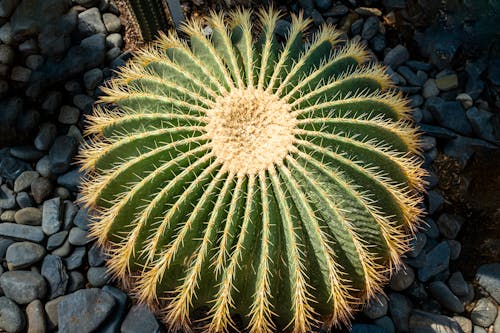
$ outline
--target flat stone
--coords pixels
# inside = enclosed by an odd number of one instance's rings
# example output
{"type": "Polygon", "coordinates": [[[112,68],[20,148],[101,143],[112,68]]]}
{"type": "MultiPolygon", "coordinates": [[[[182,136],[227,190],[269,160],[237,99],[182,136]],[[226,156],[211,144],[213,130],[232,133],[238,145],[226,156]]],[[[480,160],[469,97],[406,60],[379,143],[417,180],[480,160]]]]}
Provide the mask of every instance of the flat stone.
{"type": "Polygon", "coordinates": [[[68,257],[64,258],[64,262],[68,270],[73,270],[78,268],[82,266],[86,251],[85,247],[76,247],[73,251],[68,257]]]}
{"type": "Polygon", "coordinates": [[[53,299],[59,296],[64,295],[67,287],[68,281],[68,275],[65,267],[62,260],[59,256],[52,255],[48,255],[44,258],[41,269],[41,274],[47,279],[49,286],[49,299],[53,299]]]}
{"type": "Polygon", "coordinates": [[[90,266],[95,267],[102,266],[104,263],[106,256],[100,248],[95,242],[89,250],[88,255],[88,262],[90,266]]]}
{"type": "Polygon", "coordinates": [[[460,325],[453,319],[445,316],[422,311],[418,310],[414,310],[411,314],[409,322],[410,333],[462,333],[460,325]]]}
{"type": "Polygon", "coordinates": [[[19,207],[24,208],[32,207],[33,205],[33,201],[32,199],[27,192],[19,192],[16,196],[16,202],[19,207]]]}
{"type": "MultiPolygon", "coordinates": [[[[13,181],[23,172],[27,170],[33,170],[30,164],[26,162],[10,156],[6,156],[8,157],[0,158],[0,177],[4,177],[8,180],[13,181]]],[[[5,112],[5,108],[3,111],[5,112]]]]}
{"type": "Polygon", "coordinates": [[[436,246],[429,252],[425,255],[425,263],[423,267],[418,270],[418,277],[420,281],[425,282],[429,280],[432,277],[448,268],[450,256],[450,249],[448,244],[445,240],[436,246]]]}
{"type": "Polygon", "coordinates": [[[61,257],[65,257],[70,254],[71,250],[71,246],[68,239],[66,237],[66,239],[62,245],[56,249],[52,251],[52,254],[61,257]]]}
{"type": "Polygon", "coordinates": [[[470,136],[473,132],[470,124],[466,117],[465,112],[462,107],[460,103],[455,101],[447,102],[435,97],[436,98],[428,99],[428,107],[436,121],[441,125],[462,134],[470,136]]]}
{"type": "Polygon", "coordinates": [[[460,229],[464,222],[463,218],[457,215],[453,215],[445,213],[441,214],[437,221],[437,224],[441,233],[445,238],[450,239],[455,239],[459,233],[460,229]]]}
{"type": "Polygon", "coordinates": [[[50,196],[53,190],[53,186],[51,181],[44,175],[44,177],[40,177],[34,180],[32,184],[31,185],[31,189],[32,195],[36,203],[40,204],[41,203],[47,198],[50,196]]]}
{"type": "Polygon", "coordinates": [[[487,264],[480,266],[476,274],[475,278],[480,286],[486,290],[490,295],[490,296],[494,298],[497,303],[500,303],[500,263],[490,263],[492,264],[487,264]]]}
{"type": "Polygon", "coordinates": [[[112,333],[119,332],[122,321],[126,311],[128,298],[126,294],[121,290],[108,285],[106,285],[101,289],[113,296],[117,304],[112,314],[100,328],[100,333],[112,333]]]}
{"type": "Polygon", "coordinates": [[[0,214],[0,220],[4,222],[13,222],[15,221],[15,217],[16,211],[14,210],[7,210],[0,214]]]}
{"type": "Polygon", "coordinates": [[[39,160],[44,154],[44,153],[38,150],[33,146],[29,145],[24,145],[20,146],[16,146],[11,148],[10,150],[10,154],[15,157],[26,161],[33,162],[39,160]]]}
{"type": "Polygon", "coordinates": [[[402,291],[408,288],[412,284],[415,279],[415,274],[412,268],[405,264],[395,272],[393,274],[390,281],[390,288],[395,291],[402,291]]]}
{"type": "Polygon", "coordinates": [[[376,319],[381,317],[387,314],[388,308],[388,304],[387,300],[385,296],[380,294],[377,294],[370,299],[365,308],[363,312],[368,318],[372,319],[376,319]]]}
{"type": "Polygon", "coordinates": [[[27,333],[44,333],[46,329],[45,313],[43,305],[41,301],[37,299],[28,304],[26,308],[26,313],[28,320],[28,328],[27,333]]]}
{"type": "Polygon", "coordinates": [[[461,272],[457,272],[453,273],[450,277],[448,281],[448,284],[452,292],[456,295],[460,297],[463,297],[467,295],[469,291],[467,283],[464,278],[461,272]]]}
{"type": "Polygon", "coordinates": [[[457,296],[455,296],[445,283],[441,281],[433,281],[429,286],[429,290],[433,297],[445,308],[453,312],[457,313],[461,313],[465,310],[464,306],[457,296]]]}
{"type": "Polygon", "coordinates": [[[32,241],[37,243],[41,243],[45,239],[45,235],[41,229],[41,228],[34,226],[22,225],[14,223],[0,223],[0,236],[11,238],[17,240],[23,240],[32,241]]]}
{"type": "Polygon", "coordinates": [[[396,68],[407,60],[409,59],[409,53],[407,49],[407,48],[400,44],[391,49],[385,56],[384,59],[384,64],[393,68],[396,68]]]}
{"type": "Polygon", "coordinates": [[[48,155],[46,155],[40,159],[36,164],[36,171],[38,171],[39,172],[41,176],[49,178],[52,174],[50,170],[50,160],[48,155]]]}
{"type": "Polygon", "coordinates": [[[16,270],[31,266],[35,263],[39,262],[44,256],[46,252],[45,248],[43,246],[36,243],[28,242],[16,242],[9,246],[6,253],[6,259],[9,270],[16,270]]]}
{"type": "Polygon", "coordinates": [[[95,287],[101,287],[108,283],[111,279],[111,275],[107,268],[108,267],[90,267],[87,272],[87,279],[92,286],[95,287]]]}
{"type": "Polygon", "coordinates": [[[38,172],[36,171],[25,171],[17,177],[14,183],[14,192],[20,192],[30,188],[33,181],[40,176],[38,172]]]}
{"type": "Polygon", "coordinates": [[[424,83],[423,87],[422,94],[424,98],[428,98],[436,96],[439,94],[439,90],[436,84],[436,83],[435,79],[429,79],[424,83]]]}
{"type": "Polygon", "coordinates": [[[77,145],[77,141],[72,137],[66,136],[60,136],[56,138],[56,139],[49,152],[50,164],[51,171],[55,174],[60,174],[65,172],[69,169],[72,158],[76,152],[77,145]]]}
{"type": "Polygon", "coordinates": [[[42,299],[46,295],[47,289],[46,281],[44,279],[39,273],[31,271],[7,271],[0,276],[0,286],[6,296],[13,300],[18,304],[27,304],[36,299],[42,299]]]}
{"type": "Polygon", "coordinates": [[[82,36],[89,36],[100,33],[105,34],[106,32],[106,28],[102,20],[101,15],[97,7],[93,7],[78,14],[78,29],[82,36]]]}
{"type": "Polygon", "coordinates": [[[80,209],[77,213],[73,221],[75,225],[84,230],[89,230],[89,222],[88,210],[84,208],[80,208],[80,209]]]}
{"type": "MultiPolygon", "coordinates": [[[[0,259],[2,260],[5,258],[6,252],[9,246],[14,243],[14,241],[10,239],[0,237],[0,259]]],[[[1,268],[1,264],[0,266],[1,268]]]]}
{"type": "Polygon", "coordinates": [[[69,232],[65,230],[54,234],[49,237],[47,241],[47,250],[51,251],[59,247],[63,244],[67,237],[68,233],[69,232]]]}
{"type": "Polygon", "coordinates": [[[493,125],[494,114],[490,112],[478,109],[477,107],[472,107],[466,112],[466,116],[470,123],[475,134],[480,138],[491,141],[496,141],[495,133],[493,125]]]}
{"type": "Polygon", "coordinates": [[[102,70],[98,68],[94,68],[84,73],[83,79],[84,83],[86,89],[90,90],[94,90],[98,85],[102,83],[103,78],[103,74],[102,70]]]}
{"type": "Polygon", "coordinates": [[[489,326],[494,322],[497,315],[497,308],[495,304],[487,298],[480,298],[474,307],[471,313],[471,319],[474,324],[487,328],[489,326]]]}
{"type": "MultiPolygon", "coordinates": [[[[121,49],[123,46],[123,38],[121,34],[117,33],[111,33],[113,34],[109,34],[106,38],[106,46],[110,48],[116,47],[121,49]]],[[[1,31],[1,27],[0,29],[1,31]]]]}
{"type": "Polygon", "coordinates": [[[44,1],[32,0],[22,0],[15,10],[11,18],[12,31],[15,39],[22,39],[28,36],[33,35],[41,31],[42,28],[68,11],[70,2],[62,0],[48,0],[44,1]]]}
{"type": "Polygon", "coordinates": [[[102,15],[102,19],[108,33],[116,33],[120,31],[121,27],[121,23],[119,18],[115,15],[111,13],[105,13],[102,15]]]}
{"type": "Polygon", "coordinates": [[[91,241],[90,237],[88,237],[88,232],[77,227],[73,227],[70,231],[68,238],[70,243],[71,244],[77,246],[81,246],[85,245],[91,241]]]}
{"type": "Polygon", "coordinates": [[[42,229],[46,235],[51,235],[61,230],[61,213],[62,209],[61,204],[61,200],[59,197],[55,197],[55,198],[45,201],[43,205],[42,229]]]}
{"type": "Polygon", "coordinates": [[[126,317],[121,326],[121,333],[125,333],[148,332],[156,332],[161,328],[155,317],[153,313],[144,305],[133,305],[129,311],[126,317]]]}
{"type": "Polygon", "coordinates": [[[375,16],[370,16],[364,22],[361,35],[363,39],[368,40],[369,40],[375,36],[378,31],[379,25],[379,19],[375,16]]]}
{"type": "Polygon", "coordinates": [[[66,188],[70,191],[75,192],[77,192],[80,185],[80,181],[82,177],[82,175],[78,169],[79,168],[75,168],[61,175],[57,178],[57,184],[66,188]]]}
{"type": "Polygon", "coordinates": [[[69,283],[67,289],[67,293],[72,293],[77,290],[84,288],[85,282],[85,278],[81,272],[77,271],[70,271],[69,274],[69,283]]]}
{"type": "Polygon", "coordinates": [[[14,219],[16,223],[24,225],[28,225],[37,226],[41,225],[42,221],[42,213],[40,209],[35,207],[25,207],[15,212],[14,219]]]}
{"type": "Polygon", "coordinates": [[[0,329],[10,333],[14,333],[21,332],[25,325],[25,321],[24,316],[21,310],[16,303],[7,297],[1,296],[0,299],[0,329]]]}
{"type": "Polygon", "coordinates": [[[32,71],[31,69],[21,66],[14,66],[12,69],[10,77],[13,81],[24,83],[27,83],[30,79],[32,71]]]}
{"type": "Polygon", "coordinates": [[[409,329],[409,317],[412,310],[412,305],[409,299],[403,295],[398,293],[391,293],[389,296],[389,307],[390,313],[394,322],[396,329],[401,332],[407,332],[409,329]]]}
{"type": "MultiPolygon", "coordinates": [[[[65,296],[58,306],[58,315],[59,333],[65,333],[80,332],[84,333],[86,332],[90,333],[99,327],[111,314],[116,304],[115,298],[108,293],[99,289],[92,288],[79,290],[69,295],[65,296]]],[[[142,326],[137,332],[149,332],[146,327],[142,326]]]]}
{"type": "Polygon", "coordinates": [[[429,190],[426,196],[428,206],[428,210],[430,215],[434,215],[436,213],[441,209],[445,202],[444,198],[438,190],[429,190]]]}
{"type": "Polygon", "coordinates": [[[0,209],[6,209],[4,210],[12,209],[16,207],[16,203],[15,196],[14,192],[5,184],[0,187],[0,209]]]}
{"type": "Polygon", "coordinates": [[[77,124],[80,114],[80,110],[78,108],[71,106],[67,105],[63,105],[60,110],[60,112],[58,118],[59,123],[67,125],[77,124]]]}
{"type": "Polygon", "coordinates": [[[436,77],[436,84],[439,90],[444,91],[448,91],[454,89],[458,87],[458,78],[456,74],[454,73],[455,74],[450,74],[439,77],[436,77]]]}
{"type": "Polygon", "coordinates": [[[44,309],[45,307],[45,312],[47,315],[47,325],[49,329],[55,329],[58,325],[58,306],[61,301],[66,297],[64,296],[60,296],[60,297],[50,300],[45,304],[44,309]]]}
{"type": "Polygon", "coordinates": [[[65,200],[64,203],[64,230],[68,230],[73,226],[73,222],[74,218],[78,211],[78,206],[71,201],[69,200],[65,200]]]}
{"type": "Polygon", "coordinates": [[[448,240],[448,244],[450,248],[450,260],[457,260],[460,254],[461,250],[461,243],[455,240],[448,240]]]}

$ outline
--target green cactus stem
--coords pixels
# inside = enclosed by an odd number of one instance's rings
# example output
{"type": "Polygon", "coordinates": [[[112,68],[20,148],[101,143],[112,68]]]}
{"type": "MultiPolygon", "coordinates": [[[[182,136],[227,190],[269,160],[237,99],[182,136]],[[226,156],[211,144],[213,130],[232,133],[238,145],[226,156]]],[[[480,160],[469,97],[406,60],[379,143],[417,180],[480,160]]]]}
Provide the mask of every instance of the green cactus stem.
{"type": "Polygon", "coordinates": [[[195,19],[182,27],[190,42],[179,39],[173,32],[161,36],[155,44],[141,51],[104,90],[101,103],[89,119],[88,133],[92,138],[81,154],[82,169],[89,175],[82,187],[82,202],[96,213],[90,234],[109,252],[108,266],[113,275],[123,282],[137,301],[149,305],[172,330],[190,330],[197,326],[195,311],[208,308],[202,329],[207,332],[225,332],[242,324],[251,332],[310,332],[315,326],[347,323],[355,310],[382,289],[390,271],[401,264],[401,256],[408,248],[408,241],[419,220],[423,172],[419,156],[419,141],[405,100],[391,88],[391,82],[383,67],[369,62],[368,52],[358,43],[343,43],[332,26],[322,26],[307,44],[304,34],[311,20],[294,15],[285,42],[278,42],[274,32],[281,14],[273,10],[257,12],[255,21],[250,11],[236,10],[227,15],[212,13],[208,20],[213,34],[203,35],[201,22],[195,19]]]}

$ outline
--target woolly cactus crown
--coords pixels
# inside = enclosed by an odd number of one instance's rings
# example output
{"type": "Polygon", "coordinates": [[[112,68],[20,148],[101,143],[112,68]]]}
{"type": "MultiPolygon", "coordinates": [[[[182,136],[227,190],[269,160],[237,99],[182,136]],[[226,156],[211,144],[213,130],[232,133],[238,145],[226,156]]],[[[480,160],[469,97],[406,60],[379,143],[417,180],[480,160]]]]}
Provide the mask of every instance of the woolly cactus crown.
{"type": "Polygon", "coordinates": [[[357,43],[342,46],[337,31],[325,25],[305,44],[303,33],[311,21],[294,15],[285,42],[279,42],[274,32],[281,14],[273,10],[259,12],[254,26],[251,12],[240,10],[226,16],[212,13],[208,19],[212,32],[210,37],[203,35],[200,21],[191,21],[183,29],[190,39],[188,44],[172,33],[162,36],[155,45],[140,52],[104,90],[103,103],[90,118],[88,131],[94,138],[81,154],[82,167],[90,176],[83,188],[82,202],[98,212],[90,232],[110,253],[108,266],[112,273],[129,287],[136,299],[154,308],[171,329],[192,329],[195,309],[207,308],[203,328],[209,332],[221,332],[237,326],[236,317],[252,332],[270,332],[278,330],[305,332],[320,324],[331,325],[348,321],[354,309],[380,290],[388,270],[400,264],[400,255],[407,250],[407,239],[418,217],[423,172],[415,155],[418,150],[418,140],[409,120],[408,107],[398,93],[389,90],[391,82],[380,65],[366,64],[369,54],[357,43]]]}

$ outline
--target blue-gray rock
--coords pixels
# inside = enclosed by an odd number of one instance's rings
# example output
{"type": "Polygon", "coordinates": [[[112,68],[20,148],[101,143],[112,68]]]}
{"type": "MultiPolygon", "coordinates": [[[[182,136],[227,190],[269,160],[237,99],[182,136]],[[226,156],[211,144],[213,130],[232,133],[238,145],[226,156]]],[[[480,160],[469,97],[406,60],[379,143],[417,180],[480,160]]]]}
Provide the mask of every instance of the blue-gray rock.
{"type": "Polygon", "coordinates": [[[440,281],[435,281],[429,284],[429,290],[432,296],[445,308],[453,312],[457,313],[461,313],[465,310],[464,306],[460,300],[452,292],[444,282],[440,281]]]}
{"type": "Polygon", "coordinates": [[[51,176],[50,165],[50,160],[48,155],[46,155],[40,159],[36,164],[36,171],[40,173],[41,176],[45,177],[49,177],[51,176]]]}
{"type": "Polygon", "coordinates": [[[416,75],[409,67],[405,66],[399,66],[398,68],[398,72],[402,75],[409,84],[415,86],[423,86],[425,80],[423,80],[416,75]]]}
{"type": "Polygon", "coordinates": [[[395,69],[396,68],[407,60],[409,59],[409,53],[407,49],[407,48],[400,44],[398,44],[385,55],[384,60],[383,62],[388,66],[390,66],[395,69]]]}
{"type": "Polygon", "coordinates": [[[364,20],[362,19],[364,18],[360,18],[358,19],[352,23],[350,28],[351,30],[352,35],[357,35],[361,34],[362,29],[364,20]]]}
{"type": "Polygon", "coordinates": [[[383,50],[386,46],[386,42],[385,35],[378,33],[370,40],[370,46],[374,52],[382,52],[383,50]]]}
{"type": "Polygon", "coordinates": [[[403,295],[398,293],[391,293],[389,296],[389,310],[395,326],[398,331],[403,332],[407,332],[409,329],[409,317],[412,310],[412,305],[409,299],[403,295]]]}
{"type": "Polygon", "coordinates": [[[354,324],[350,332],[353,333],[386,333],[385,329],[384,329],[379,326],[368,324],[354,324]]]}
{"type": "Polygon", "coordinates": [[[471,76],[469,75],[466,83],[466,87],[465,92],[469,95],[474,99],[476,99],[480,96],[484,89],[485,85],[481,78],[478,76],[471,76]]]}
{"type": "Polygon", "coordinates": [[[28,324],[28,333],[41,333],[45,332],[46,328],[45,313],[43,303],[39,300],[33,300],[26,308],[26,312],[28,324]]]}
{"type": "Polygon", "coordinates": [[[325,11],[329,9],[332,5],[332,0],[314,0],[315,3],[317,8],[321,11],[325,11]]]}
{"type": "Polygon", "coordinates": [[[493,85],[500,86],[500,58],[496,57],[498,58],[492,60],[488,67],[488,74],[487,76],[490,81],[493,85]]]}
{"type": "Polygon", "coordinates": [[[415,236],[411,239],[410,244],[410,246],[411,250],[409,251],[407,255],[412,258],[416,258],[421,252],[425,245],[427,240],[427,236],[423,233],[419,232],[415,234],[415,236]]]}
{"type": "Polygon", "coordinates": [[[101,287],[108,283],[111,279],[111,275],[107,268],[108,267],[90,267],[87,272],[87,279],[90,284],[94,287],[101,287]]]}
{"type": "Polygon", "coordinates": [[[464,278],[461,272],[457,271],[451,275],[448,281],[448,284],[452,292],[456,295],[460,297],[463,297],[467,295],[469,291],[467,283],[464,278]]]}
{"type": "Polygon", "coordinates": [[[459,233],[460,229],[464,222],[464,220],[461,216],[448,214],[449,213],[441,214],[437,221],[438,228],[443,236],[448,239],[455,239],[459,233]]]}
{"type": "Polygon", "coordinates": [[[77,227],[73,227],[70,231],[68,237],[70,244],[77,246],[81,246],[85,245],[90,242],[91,239],[88,236],[88,232],[85,230],[81,229],[77,227]]]}
{"type": "Polygon", "coordinates": [[[25,325],[25,321],[24,316],[22,312],[18,306],[10,299],[4,296],[0,296],[0,329],[10,333],[14,333],[21,332],[25,325]]]}
{"type": "Polygon", "coordinates": [[[443,150],[445,154],[458,160],[462,165],[466,165],[471,156],[476,152],[481,151],[491,151],[499,148],[497,146],[482,140],[474,138],[470,138],[462,136],[458,136],[453,140],[451,140],[445,143],[443,150]]]}
{"type": "Polygon", "coordinates": [[[384,329],[386,333],[395,333],[396,331],[395,327],[393,322],[389,316],[385,316],[380,318],[379,318],[374,321],[374,324],[384,329]]]}
{"type": "Polygon", "coordinates": [[[35,171],[25,171],[17,177],[14,183],[14,192],[20,192],[25,190],[31,187],[32,182],[37,178],[39,177],[39,173],[35,171]]]}
{"type": "Polygon", "coordinates": [[[30,164],[13,157],[9,156],[0,156],[0,177],[5,178],[10,181],[14,181],[22,172],[29,170],[33,170],[30,164]]]}
{"type": "Polygon", "coordinates": [[[10,21],[12,28],[14,39],[21,40],[25,39],[29,36],[33,35],[39,32],[43,27],[59,17],[63,14],[68,11],[70,3],[65,0],[48,0],[44,1],[32,0],[22,0],[12,15],[10,21]]]}
{"type": "Polygon", "coordinates": [[[68,239],[66,237],[66,239],[62,245],[56,249],[52,251],[52,254],[61,257],[66,257],[71,251],[71,246],[68,239]]]}
{"type": "Polygon", "coordinates": [[[481,110],[475,107],[471,107],[471,108],[467,110],[466,114],[467,118],[471,124],[473,130],[476,135],[481,138],[486,140],[495,141],[495,137],[493,125],[493,113],[487,111],[481,110]]]}
{"type": "Polygon", "coordinates": [[[73,223],[77,226],[83,230],[89,230],[89,223],[88,210],[84,208],[80,208],[76,215],[75,216],[73,223]]]}
{"type": "Polygon", "coordinates": [[[448,240],[448,244],[450,248],[450,260],[457,260],[460,254],[461,250],[461,243],[455,240],[448,240]]]}
{"type": "Polygon", "coordinates": [[[388,310],[388,304],[387,300],[385,296],[380,294],[377,294],[370,299],[365,308],[363,312],[368,318],[372,319],[376,319],[386,315],[388,310]]]}
{"type": "Polygon", "coordinates": [[[160,331],[160,326],[155,317],[153,313],[144,305],[133,305],[129,311],[126,317],[121,326],[121,333],[126,333],[147,332],[156,333],[160,331]]]}
{"type": "Polygon", "coordinates": [[[435,120],[441,125],[447,128],[455,131],[461,134],[470,136],[473,133],[472,128],[466,117],[462,106],[460,102],[454,101],[444,101],[437,97],[429,98],[427,102],[428,108],[431,112],[435,120]]]}
{"type": "Polygon", "coordinates": [[[24,145],[22,146],[16,146],[11,148],[10,151],[11,155],[22,160],[24,160],[30,162],[36,161],[40,159],[44,154],[44,153],[38,150],[33,146],[28,145],[24,145]]]}
{"type": "Polygon", "coordinates": [[[407,0],[383,0],[383,5],[388,9],[400,8],[401,9],[406,8],[406,4],[407,0]]]}
{"type": "Polygon", "coordinates": [[[112,314],[106,321],[99,329],[100,333],[112,333],[119,332],[122,321],[126,311],[127,302],[128,298],[126,294],[121,290],[108,285],[107,285],[101,289],[113,296],[116,302],[116,306],[112,314]]]}
{"type": "Polygon", "coordinates": [[[68,257],[64,258],[64,262],[68,270],[73,270],[82,266],[86,251],[85,247],[76,247],[73,251],[68,257]]]}
{"type": "Polygon", "coordinates": [[[409,105],[412,109],[421,106],[424,102],[424,100],[422,96],[420,95],[412,95],[410,98],[410,103],[409,105]]]}
{"type": "Polygon", "coordinates": [[[32,241],[37,243],[41,243],[45,239],[45,235],[40,227],[26,225],[22,225],[14,223],[0,223],[0,236],[22,241],[23,240],[32,241]]]}
{"type": "Polygon", "coordinates": [[[474,324],[487,328],[489,326],[494,322],[497,315],[497,308],[495,304],[487,298],[482,298],[478,300],[471,313],[471,319],[474,324]]]}
{"type": "Polygon", "coordinates": [[[0,18],[9,18],[19,2],[19,0],[5,0],[0,3],[0,18]]]}
{"type": "Polygon", "coordinates": [[[33,205],[33,201],[27,192],[18,192],[16,196],[16,202],[19,207],[23,208],[32,207],[33,205]]]}
{"type": "Polygon", "coordinates": [[[69,272],[69,281],[67,289],[68,294],[69,293],[73,293],[73,292],[78,290],[84,288],[85,282],[85,278],[81,272],[77,271],[73,271],[69,272]]]}
{"type": "Polygon", "coordinates": [[[438,138],[450,140],[459,136],[454,132],[445,128],[439,126],[435,126],[426,124],[420,124],[419,129],[422,132],[428,135],[438,138]]]}
{"type": "Polygon", "coordinates": [[[379,19],[375,16],[370,16],[364,22],[361,35],[363,39],[368,40],[369,40],[375,36],[378,31],[379,25],[379,19]]]}
{"type": "Polygon", "coordinates": [[[43,205],[42,225],[42,229],[46,235],[51,235],[61,230],[61,215],[62,209],[61,204],[61,200],[59,197],[55,197],[55,198],[45,201],[43,205]]]}
{"type": "Polygon", "coordinates": [[[32,195],[36,203],[40,204],[41,203],[47,198],[51,195],[53,188],[52,182],[47,178],[44,176],[45,177],[40,177],[34,180],[31,185],[31,189],[32,195]]]}
{"type": "Polygon", "coordinates": [[[69,230],[73,225],[73,221],[78,211],[78,206],[71,201],[69,200],[64,200],[64,218],[63,229],[65,230],[69,230]]]}
{"type": "Polygon", "coordinates": [[[97,7],[92,7],[78,14],[78,30],[82,36],[87,37],[96,34],[106,34],[106,27],[105,27],[101,17],[101,13],[99,11],[97,7]]]}
{"type": "Polygon", "coordinates": [[[89,250],[88,255],[88,262],[90,266],[95,267],[102,266],[104,263],[106,256],[100,248],[95,242],[89,250]]]}
{"type": "Polygon", "coordinates": [[[433,67],[431,63],[421,61],[413,60],[409,60],[404,64],[416,71],[422,71],[427,72],[433,69],[433,67]]]}
{"type": "Polygon", "coordinates": [[[428,211],[430,215],[432,215],[439,211],[445,202],[444,198],[440,193],[438,190],[431,190],[427,193],[426,197],[428,205],[428,211]]]}
{"type": "Polygon", "coordinates": [[[473,331],[471,332],[476,333],[488,333],[483,327],[476,325],[473,326],[473,331]]]}
{"type": "Polygon", "coordinates": [[[6,296],[13,300],[18,304],[27,304],[36,299],[43,299],[47,292],[47,285],[45,280],[39,273],[30,271],[7,271],[0,276],[0,286],[6,296]]]}
{"type": "Polygon", "coordinates": [[[418,310],[414,310],[411,314],[409,322],[410,333],[463,333],[463,332],[459,324],[453,319],[446,316],[431,313],[418,310]]]}
{"type": "MultiPolygon", "coordinates": [[[[104,13],[102,16],[102,20],[106,29],[108,33],[116,33],[120,31],[121,29],[121,23],[119,17],[111,13],[104,13]]],[[[324,1],[329,1],[327,0],[321,0],[324,1]]]]}
{"type": "Polygon", "coordinates": [[[49,152],[50,164],[51,172],[55,174],[61,174],[65,172],[69,169],[72,157],[75,155],[78,143],[73,137],[67,136],[60,136],[56,138],[56,139],[49,152]]]}
{"type": "MultiPolygon", "coordinates": [[[[115,298],[108,293],[96,288],[90,289],[82,289],[64,297],[58,305],[58,324],[60,333],[71,333],[76,332],[85,333],[89,333],[97,329],[111,314],[116,304],[115,298]]],[[[146,332],[145,327],[141,327],[137,332],[146,332]]]]}
{"type": "Polygon", "coordinates": [[[8,248],[14,242],[13,240],[1,237],[0,238],[0,261],[3,261],[4,257],[5,259],[6,252],[8,248]]]}
{"type": "Polygon", "coordinates": [[[47,241],[47,250],[51,251],[59,247],[63,244],[67,237],[68,233],[68,231],[64,230],[50,236],[47,241]]]}
{"type": "Polygon", "coordinates": [[[15,193],[5,184],[0,187],[0,209],[8,210],[16,207],[15,193]]]}
{"type": "Polygon", "coordinates": [[[429,252],[425,255],[425,265],[418,270],[418,277],[420,281],[425,282],[429,280],[432,277],[448,268],[450,256],[450,249],[448,244],[445,240],[436,246],[429,252]]]}
{"type": "Polygon", "coordinates": [[[97,86],[101,84],[103,79],[103,74],[102,70],[98,68],[94,68],[84,73],[83,78],[84,84],[86,89],[89,90],[94,90],[97,86]]]}
{"type": "Polygon", "coordinates": [[[490,263],[492,264],[487,264],[480,266],[476,274],[476,279],[479,285],[483,288],[494,298],[497,303],[500,303],[500,263],[490,263]]]}
{"type": "Polygon", "coordinates": [[[54,330],[58,325],[58,304],[63,300],[65,296],[62,296],[55,299],[49,301],[45,303],[45,307],[44,305],[46,315],[47,323],[47,329],[50,330],[54,330]]]}
{"type": "Polygon", "coordinates": [[[44,259],[41,268],[41,274],[45,277],[48,282],[49,288],[49,299],[53,299],[59,296],[64,295],[67,287],[68,281],[68,275],[65,267],[62,260],[59,256],[51,255],[47,255],[44,259]]]}
{"type": "Polygon", "coordinates": [[[16,270],[31,266],[33,264],[38,262],[42,259],[46,252],[45,248],[43,246],[36,243],[28,242],[17,242],[9,246],[6,253],[6,259],[9,270],[16,270]]]}
{"type": "Polygon", "coordinates": [[[395,271],[391,277],[390,284],[390,288],[395,291],[402,291],[410,287],[415,279],[415,274],[413,270],[410,266],[404,264],[396,271],[395,271]]]}
{"type": "Polygon", "coordinates": [[[67,51],[71,44],[71,34],[76,27],[78,18],[77,17],[77,11],[69,11],[66,15],[62,16],[48,24],[44,26],[41,32],[38,36],[38,44],[40,49],[40,53],[46,56],[59,58],[67,51]]]}
{"type": "Polygon", "coordinates": [[[58,118],[58,122],[65,125],[72,125],[77,123],[80,115],[80,110],[77,108],[73,106],[67,105],[63,105],[60,109],[60,110],[58,118]]]}
{"type": "Polygon", "coordinates": [[[428,183],[424,186],[426,186],[426,189],[431,189],[435,188],[438,184],[439,183],[439,179],[435,172],[431,171],[433,170],[428,170],[428,171],[427,175],[424,176],[424,180],[428,183]]]}
{"type": "Polygon", "coordinates": [[[322,14],[327,17],[333,16],[331,17],[343,16],[349,12],[349,8],[346,6],[342,4],[337,4],[322,14]]]}
{"type": "Polygon", "coordinates": [[[42,104],[42,110],[46,111],[49,114],[53,114],[60,106],[62,102],[63,94],[59,91],[51,91],[46,94],[46,96],[42,104]]]}
{"type": "Polygon", "coordinates": [[[423,229],[425,233],[427,236],[428,237],[435,239],[436,238],[439,236],[439,230],[437,226],[437,225],[432,218],[426,218],[425,220],[425,224],[423,227],[423,229]]]}
{"type": "Polygon", "coordinates": [[[66,188],[70,191],[75,192],[77,192],[80,184],[81,175],[77,167],[73,169],[68,172],[61,175],[57,178],[57,184],[66,188]]]}
{"type": "Polygon", "coordinates": [[[93,97],[83,94],[79,94],[74,96],[73,100],[73,104],[76,106],[85,113],[88,113],[91,109],[92,106],[95,101],[93,97]]]}

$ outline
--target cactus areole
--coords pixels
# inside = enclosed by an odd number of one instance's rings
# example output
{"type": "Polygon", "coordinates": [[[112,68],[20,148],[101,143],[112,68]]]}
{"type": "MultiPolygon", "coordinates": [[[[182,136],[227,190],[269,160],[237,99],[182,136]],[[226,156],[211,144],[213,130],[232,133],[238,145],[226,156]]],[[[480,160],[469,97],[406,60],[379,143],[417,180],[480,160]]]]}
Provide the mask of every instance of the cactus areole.
{"type": "Polygon", "coordinates": [[[194,20],[182,27],[189,40],[182,40],[173,33],[163,34],[156,43],[139,52],[104,89],[105,94],[88,123],[89,144],[81,151],[82,168],[89,175],[82,187],[82,202],[95,213],[90,233],[109,253],[107,264],[114,276],[122,282],[138,302],[148,304],[171,330],[222,332],[231,330],[308,332],[317,327],[347,324],[354,311],[382,289],[390,271],[398,267],[419,218],[423,171],[420,163],[418,138],[405,100],[393,89],[383,66],[368,62],[369,54],[360,44],[343,42],[338,32],[326,25],[308,38],[304,35],[310,23],[300,15],[293,17],[286,37],[282,40],[274,33],[281,15],[273,10],[252,13],[241,9],[225,15],[212,13],[207,21],[213,32],[205,36],[201,21],[194,20]]]}

